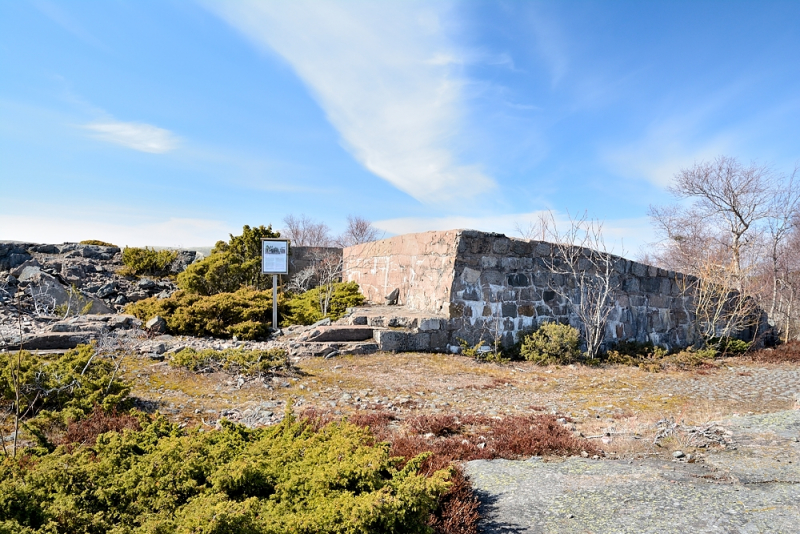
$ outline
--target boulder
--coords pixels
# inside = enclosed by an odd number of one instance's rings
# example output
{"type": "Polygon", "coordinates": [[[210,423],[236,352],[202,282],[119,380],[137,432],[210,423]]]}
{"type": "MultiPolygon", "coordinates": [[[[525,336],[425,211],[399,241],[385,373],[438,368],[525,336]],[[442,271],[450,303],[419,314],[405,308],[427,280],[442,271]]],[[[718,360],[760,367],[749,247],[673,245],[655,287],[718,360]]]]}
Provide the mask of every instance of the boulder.
{"type": "Polygon", "coordinates": [[[315,329],[307,339],[305,340],[309,342],[351,342],[364,341],[373,338],[373,328],[366,326],[337,326],[321,326],[315,329]]]}
{"type": "Polygon", "coordinates": [[[140,289],[144,290],[148,290],[152,289],[156,287],[156,283],[152,280],[147,278],[143,278],[137,282],[137,285],[140,289]]]}
{"type": "MultiPolygon", "coordinates": [[[[67,304],[77,305],[74,294],[70,302],[70,292],[67,287],[63,285],[53,276],[43,272],[39,272],[28,280],[34,288],[36,287],[37,294],[53,299],[55,306],[59,306],[67,304]]],[[[83,294],[80,295],[84,307],[91,301],[91,305],[86,313],[91,314],[104,314],[113,313],[113,310],[100,300],[83,294]]],[[[83,310],[72,310],[78,312],[83,310]]]]}
{"type": "Polygon", "coordinates": [[[41,271],[40,267],[31,265],[24,267],[17,277],[20,282],[28,282],[33,281],[39,278],[41,271]]]}
{"type": "Polygon", "coordinates": [[[135,302],[148,298],[148,294],[146,292],[142,291],[135,291],[126,295],[127,299],[131,302],[135,302]]]}
{"type": "Polygon", "coordinates": [[[27,252],[27,248],[34,245],[31,244],[0,242],[0,271],[3,271],[13,269],[32,259],[32,256],[27,252]]]}
{"type": "Polygon", "coordinates": [[[47,350],[70,349],[77,347],[80,344],[88,343],[90,339],[90,334],[84,332],[80,333],[76,332],[48,332],[28,337],[23,339],[23,348],[27,350],[47,350]]]}
{"type": "Polygon", "coordinates": [[[39,245],[36,245],[29,248],[29,250],[37,253],[48,254],[58,254],[59,250],[57,246],[52,244],[43,244],[39,245]]]}
{"type": "Polygon", "coordinates": [[[22,273],[27,269],[34,268],[40,270],[42,266],[36,259],[31,259],[24,262],[15,268],[11,270],[10,274],[14,276],[18,279],[21,279],[22,273]]]}
{"type": "Polygon", "coordinates": [[[396,288],[390,294],[385,297],[386,305],[397,305],[397,303],[399,296],[399,290],[400,289],[396,288]]]}
{"type": "Polygon", "coordinates": [[[145,324],[145,328],[153,333],[166,333],[167,329],[167,323],[161,316],[155,316],[149,320],[145,324]]]}
{"type": "Polygon", "coordinates": [[[118,285],[116,281],[112,281],[103,285],[98,289],[96,293],[99,298],[107,298],[113,295],[117,292],[118,285]]]}
{"type": "Polygon", "coordinates": [[[121,314],[116,314],[109,317],[108,326],[110,330],[123,329],[129,329],[141,325],[141,321],[133,315],[121,314]]]}
{"type": "Polygon", "coordinates": [[[177,251],[177,257],[171,264],[169,269],[171,274],[178,274],[182,272],[192,263],[198,259],[202,258],[202,254],[198,255],[196,251],[185,250],[177,251]]]}

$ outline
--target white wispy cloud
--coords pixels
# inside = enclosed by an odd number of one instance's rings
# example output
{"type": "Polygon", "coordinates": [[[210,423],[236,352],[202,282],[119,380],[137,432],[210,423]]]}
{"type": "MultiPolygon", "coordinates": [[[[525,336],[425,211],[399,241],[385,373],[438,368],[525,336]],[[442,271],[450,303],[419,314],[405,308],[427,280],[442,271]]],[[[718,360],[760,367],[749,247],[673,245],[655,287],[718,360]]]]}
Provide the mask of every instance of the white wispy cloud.
{"type": "MultiPolygon", "coordinates": [[[[392,235],[438,230],[469,229],[502,233],[510,237],[523,237],[522,233],[531,227],[540,228],[541,217],[549,218],[549,211],[536,211],[524,213],[498,214],[479,216],[411,217],[380,220],[373,223],[374,226],[392,235]]],[[[654,234],[649,219],[645,217],[608,220],[602,221],[602,231],[608,251],[628,257],[633,257],[641,249],[654,240],[654,234]]],[[[554,212],[556,231],[562,233],[569,228],[571,223],[569,214],[554,212]]],[[[552,236],[547,232],[543,239],[550,242],[552,236]]],[[[535,235],[531,239],[542,239],[542,235],[535,235]]]]}
{"type": "Polygon", "coordinates": [[[170,131],[150,124],[134,122],[125,122],[113,120],[106,120],[83,125],[82,127],[93,132],[93,137],[102,140],[127,147],[139,151],[151,153],[164,153],[176,149],[179,143],[179,138],[170,131]]]}
{"type": "Polygon", "coordinates": [[[65,30],[78,38],[88,44],[106,49],[108,48],[94,36],[90,33],[72,16],[61,6],[46,0],[33,0],[32,5],[43,14],[65,30]]]}
{"type": "Polygon", "coordinates": [[[535,49],[549,68],[551,76],[551,82],[553,86],[557,85],[567,73],[569,68],[569,59],[567,52],[566,41],[557,22],[554,17],[548,15],[540,5],[532,4],[526,4],[528,26],[534,39],[535,49]]]}
{"type": "Polygon", "coordinates": [[[725,131],[704,138],[696,133],[696,125],[680,120],[671,120],[652,125],[640,139],[627,145],[604,150],[602,157],[614,172],[632,178],[642,178],[659,187],[666,187],[671,184],[675,175],[680,169],[688,167],[699,161],[712,159],[716,156],[729,152],[734,143],[734,135],[725,131]]]}
{"type": "Polygon", "coordinates": [[[439,21],[449,11],[446,3],[378,2],[335,2],[317,1],[268,2],[243,0],[236,2],[209,2],[205,4],[259,46],[283,57],[307,85],[342,138],[345,146],[367,169],[418,200],[430,203],[477,195],[493,187],[495,182],[477,165],[462,162],[457,147],[464,107],[462,91],[465,81],[459,70],[464,61],[462,53],[450,42],[439,21]]]}

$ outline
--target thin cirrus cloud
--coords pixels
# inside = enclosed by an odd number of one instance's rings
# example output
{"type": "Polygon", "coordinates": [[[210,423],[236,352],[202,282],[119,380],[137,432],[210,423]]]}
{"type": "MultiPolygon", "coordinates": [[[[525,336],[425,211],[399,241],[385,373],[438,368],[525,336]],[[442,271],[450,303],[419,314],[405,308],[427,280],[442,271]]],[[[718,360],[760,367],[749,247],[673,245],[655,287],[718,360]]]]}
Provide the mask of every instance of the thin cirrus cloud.
{"type": "Polygon", "coordinates": [[[464,110],[462,90],[465,81],[460,74],[461,55],[448,39],[439,22],[447,10],[447,5],[398,2],[324,2],[320,1],[266,2],[252,0],[236,2],[209,2],[207,6],[258,46],[276,53],[287,61],[307,86],[341,136],[345,148],[367,169],[413,197],[425,203],[477,195],[495,186],[494,181],[483,172],[479,165],[460,162],[457,146],[464,110]]]}
{"type": "Polygon", "coordinates": [[[169,152],[177,148],[179,141],[178,137],[168,130],[144,123],[109,120],[110,121],[94,122],[83,125],[84,129],[91,131],[94,138],[120,145],[138,151],[157,154],[169,152]]]}

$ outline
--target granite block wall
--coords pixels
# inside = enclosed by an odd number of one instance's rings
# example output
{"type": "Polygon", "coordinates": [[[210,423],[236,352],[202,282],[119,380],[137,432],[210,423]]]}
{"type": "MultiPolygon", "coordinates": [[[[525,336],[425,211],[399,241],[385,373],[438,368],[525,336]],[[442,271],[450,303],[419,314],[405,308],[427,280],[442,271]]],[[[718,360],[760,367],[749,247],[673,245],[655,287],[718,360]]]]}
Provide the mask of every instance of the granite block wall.
{"type": "MultiPolygon", "coordinates": [[[[571,277],[552,273],[548,267],[553,250],[550,243],[510,238],[504,235],[465,230],[459,233],[451,299],[451,337],[477,342],[479,338],[489,339],[499,334],[505,344],[513,344],[521,332],[534,329],[541,322],[556,321],[575,326],[579,324],[568,304],[553,287],[573,288],[571,277]]],[[[612,297],[613,306],[604,336],[607,342],[626,340],[649,341],[667,347],[688,345],[691,341],[691,303],[682,291],[684,275],[613,256],[612,287],[617,288],[612,297]]],[[[583,268],[591,268],[588,260],[583,268]]]]}
{"type": "Polygon", "coordinates": [[[411,310],[449,317],[456,255],[460,230],[408,234],[345,248],[343,252],[343,280],[357,282],[368,301],[383,305],[385,297],[395,289],[399,290],[398,304],[411,310]]]}
{"type": "MultiPolygon", "coordinates": [[[[553,286],[571,288],[571,278],[551,273],[547,266],[552,252],[550,243],[511,238],[501,234],[464,230],[453,230],[403,235],[344,249],[344,279],[358,282],[368,301],[380,304],[393,289],[399,289],[399,305],[411,310],[435,314],[446,319],[449,344],[457,344],[460,338],[472,343],[500,336],[504,344],[513,344],[521,334],[547,321],[557,321],[578,326],[578,320],[553,286]]],[[[605,333],[606,343],[626,340],[649,341],[666,347],[685,346],[693,342],[691,324],[691,302],[681,289],[686,282],[683,275],[614,256],[613,305],[605,333]]]]}

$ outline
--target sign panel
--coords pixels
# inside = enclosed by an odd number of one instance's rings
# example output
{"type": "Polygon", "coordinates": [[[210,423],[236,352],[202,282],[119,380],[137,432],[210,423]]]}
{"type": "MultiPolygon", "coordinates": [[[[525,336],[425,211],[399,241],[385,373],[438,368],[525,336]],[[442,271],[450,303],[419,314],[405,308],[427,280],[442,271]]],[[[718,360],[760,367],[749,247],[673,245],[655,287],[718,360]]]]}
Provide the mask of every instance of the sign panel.
{"type": "Polygon", "coordinates": [[[272,239],[262,238],[262,274],[288,274],[288,240],[284,239],[272,239]]]}

